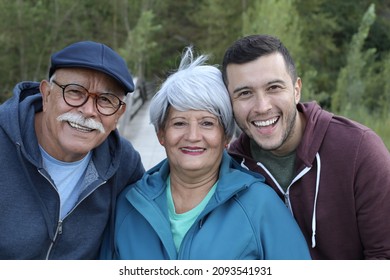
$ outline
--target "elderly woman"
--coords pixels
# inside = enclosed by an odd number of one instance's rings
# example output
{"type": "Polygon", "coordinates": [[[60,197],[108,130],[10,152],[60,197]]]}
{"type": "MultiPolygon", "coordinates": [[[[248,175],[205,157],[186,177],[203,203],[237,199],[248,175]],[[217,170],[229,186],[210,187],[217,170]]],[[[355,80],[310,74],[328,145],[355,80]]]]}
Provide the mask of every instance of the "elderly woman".
{"type": "Polygon", "coordinates": [[[113,250],[105,248],[102,255],[106,258],[129,259],[294,259],[310,259],[308,248],[302,234],[290,213],[271,188],[263,183],[263,177],[253,175],[241,170],[228,155],[225,150],[235,130],[235,125],[228,93],[222,81],[221,73],[216,66],[205,65],[208,56],[203,55],[194,59],[192,49],[187,47],[178,70],[167,79],[151,101],[150,116],[160,142],[166,150],[167,158],[147,172],[141,180],[125,189],[119,198],[117,205],[113,250]]]}

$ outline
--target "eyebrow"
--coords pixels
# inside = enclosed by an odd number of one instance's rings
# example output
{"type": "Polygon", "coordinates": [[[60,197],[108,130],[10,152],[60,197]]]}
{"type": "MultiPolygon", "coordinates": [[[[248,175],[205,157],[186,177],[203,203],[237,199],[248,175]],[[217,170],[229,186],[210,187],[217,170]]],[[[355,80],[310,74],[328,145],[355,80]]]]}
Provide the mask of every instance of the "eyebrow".
{"type": "Polygon", "coordinates": [[[286,84],[287,83],[283,80],[279,79],[275,79],[275,80],[270,81],[266,84],[268,85],[276,83],[286,84]]]}
{"type": "MultiPolygon", "coordinates": [[[[283,80],[279,79],[276,79],[269,81],[264,85],[268,86],[273,84],[278,83],[285,85],[287,83],[283,80]]],[[[243,90],[251,89],[254,87],[248,86],[242,86],[240,87],[239,87],[233,90],[233,94],[237,93],[243,90]]]]}
{"type": "Polygon", "coordinates": [[[243,87],[239,87],[233,90],[233,94],[243,90],[245,89],[249,89],[252,87],[246,86],[241,86],[243,87]]]}

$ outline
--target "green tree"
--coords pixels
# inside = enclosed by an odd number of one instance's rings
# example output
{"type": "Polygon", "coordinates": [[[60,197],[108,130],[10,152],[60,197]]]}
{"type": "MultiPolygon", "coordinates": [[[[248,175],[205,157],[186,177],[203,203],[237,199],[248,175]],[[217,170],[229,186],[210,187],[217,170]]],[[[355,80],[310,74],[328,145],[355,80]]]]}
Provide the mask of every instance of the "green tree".
{"type": "Polygon", "coordinates": [[[389,117],[390,113],[390,78],[389,80],[390,74],[390,53],[389,51],[385,57],[384,55],[383,64],[383,75],[377,75],[384,79],[383,84],[384,86],[383,93],[380,99],[380,104],[382,104],[382,117],[387,118],[389,117]]]}
{"type": "Polygon", "coordinates": [[[196,26],[192,23],[191,18],[196,12],[200,3],[199,1],[182,1],[168,0],[166,1],[156,1],[153,6],[153,10],[156,20],[156,24],[162,25],[162,28],[155,39],[158,44],[159,48],[150,54],[150,62],[147,73],[151,73],[149,78],[160,80],[164,79],[169,74],[170,70],[175,69],[178,65],[178,58],[186,45],[198,45],[193,39],[198,31],[196,26]]]}
{"type": "Polygon", "coordinates": [[[149,10],[147,11],[143,11],[140,16],[137,23],[133,29],[128,32],[127,39],[122,48],[120,48],[118,52],[124,57],[128,64],[130,68],[138,77],[143,79],[145,76],[145,67],[149,60],[150,54],[156,50],[158,43],[153,39],[156,33],[161,29],[161,25],[154,25],[154,13],[149,10]]]}
{"type": "Polygon", "coordinates": [[[193,41],[196,47],[211,55],[210,59],[210,63],[221,64],[224,53],[227,47],[235,40],[242,35],[242,25],[241,16],[245,7],[245,1],[240,2],[235,0],[205,0],[200,3],[198,11],[192,15],[191,20],[194,26],[197,26],[198,32],[194,33],[193,41]]]}
{"type": "MultiPolygon", "coordinates": [[[[242,31],[243,35],[256,34],[260,33],[263,34],[270,34],[278,37],[289,50],[289,51],[293,57],[299,58],[302,52],[301,43],[301,30],[298,13],[295,7],[295,0],[257,0],[243,13],[243,24],[242,31]]],[[[296,63],[299,64],[299,59],[296,59],[296,63]]]]}
{"type": "Polygon", "coordinates": [[[363,46],[369,32],[371,26],[375,20],[376,17],[375,12],[375,5],[372,4],[364,15],[358,31],[352,38],[347,56],[347,64],[340,72],[337,82],[337,87],[332,99],[332,110],[335,112],[339,112],[351,109],[352,105],[358,106],[362,104],[362,98],[365,91],[364,70],[373,60],[373,54],[375,53],[375,49],[363,50],[363,46]]]}
{"type": "MultiPolygon", "coordinates": [[[[17,82],[25,80],[40,80],[47,77],[50,55],[55,51],[76,40],[94,40],[103,42],[111,46],[117,40],[123,42],[126,34],[124,26],[121,22],[122,16],[116,15],[113,3],[102,0],[85,0],[77,2],[64,0],[20,0],[14,1],[0,0],[0,16],[2,20],[0,24],[0,53],[1,51],[0,61],[3,67],[0,71],[0,83],[2,87],[0,94],[0,103],[11,96],[11,90],[17,82]],[[114,24],[115,19],[118,23],[114,24]]],[[[115,0],[114,3],[121,2],[128,2],[128,0],[115,0]]]]}

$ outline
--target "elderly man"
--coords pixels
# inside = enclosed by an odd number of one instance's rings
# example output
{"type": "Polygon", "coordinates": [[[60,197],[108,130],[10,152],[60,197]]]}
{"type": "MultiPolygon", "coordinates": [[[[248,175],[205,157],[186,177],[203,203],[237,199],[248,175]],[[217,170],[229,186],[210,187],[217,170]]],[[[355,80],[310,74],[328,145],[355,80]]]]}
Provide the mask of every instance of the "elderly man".
{"type": "Polygon", "coordinates": [[[116,123],[125,110],[126,104],[122,101],[126,94],[134,90],[133,81],[125,62],[119,55],[106,45],[90,41],[84,41],[75,43],[52,55],[49,79],[39,82],[21,82],[14,88],[14,96],[0,106],[0,162],[2,162],[0,188],[0,259],[96,259],[104,231],[110,229],[110,223],[117,194],[127,185],[139,179],[145,171],[139,154],[130,143],[121,137],[116,129],[116,123]]]}

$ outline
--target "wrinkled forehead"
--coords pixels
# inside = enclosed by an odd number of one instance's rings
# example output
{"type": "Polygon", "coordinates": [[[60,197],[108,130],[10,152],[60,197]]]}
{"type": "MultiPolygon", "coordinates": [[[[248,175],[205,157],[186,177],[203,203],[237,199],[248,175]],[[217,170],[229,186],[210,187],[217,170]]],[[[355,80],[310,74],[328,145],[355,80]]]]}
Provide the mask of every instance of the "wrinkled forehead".
{"type": "Polygon", "coordinates": [[[96,90],[102,92],[114,92],[119,94],[123,93],[124,96],[125,91],[119,82],[107,74],[96,70],[84,68],[58,68],[53,75],[54,78],[62,83],[74,83],[79,84],[85,87],[89,90],[96,90]]]}

